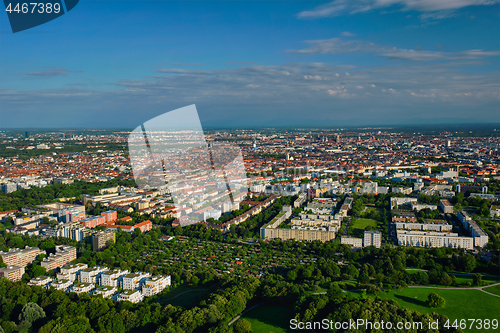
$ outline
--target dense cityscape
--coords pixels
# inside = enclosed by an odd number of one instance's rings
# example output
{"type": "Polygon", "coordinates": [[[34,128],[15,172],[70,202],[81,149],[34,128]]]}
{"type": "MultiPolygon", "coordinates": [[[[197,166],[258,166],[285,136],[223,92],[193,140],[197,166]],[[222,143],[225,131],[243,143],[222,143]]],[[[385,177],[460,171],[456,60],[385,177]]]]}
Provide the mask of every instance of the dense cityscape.
{"type": "MultiPolygon", "coordinates": [[[[315,129],[210,130],[204,135],[211,151],[230,145],[240,146],[246,178],[227,176],[230,185],[219,187],[208,176],[189,189],[168,177],[167,185],[147,189],[136,184],[127,142],[128,131],[1,131],[0,138],[1,231],[0,244],[2,287],[10,293],[15,285],[40,301],[26,303],[18,311],[4,295],[1,328],[6,332],[36,329],[49,332],[69,319],[81,331],[227,331],[244,332],[264,320],[239,314],[245,309],[281,309],[300,322],[309,322],[320,314],[327,319],[342,315],[327,305],[360,302],[373,295],[381,308],[400,305],[389,299],[405,301],[397,293],[410,293],[432,286],[437,289],[429,299],[420,299],[430,319],[457,331],[473,331],[452,323],[457,317],[446,300],[448,293],[479,292],[485,304],[480,315],[492,325],[498,322],[492,309],[498,305],[499,290],[500,208],[500,139],[493,128],[487,134],[470,131],[410,131],[396,128],[352,129],[329,130],[315,129]],[[75,323],[68,305],[114,309],[104,315],[88,313],[75,323]],[[235,300],[228,292],[244,285],[251,286],[235,300]],[[231,307],[212,307],[225,296],[231,307]],[[48,313],[60,313],[60,318],[49,320],[48,313]],[[67,300],[53,302],[55,296],[67,300]]],[[[411,310],[412,322],[424,314],[411,310]]],[[[197,178],[208,171],[199,168],[197,178]]],[[[402,306],[412,307],[408,300],[402,306]]]]}
{"type": "Polygon", "coordinates": [[[0,19],[0,333],[435,333],[491,333],[500,331],[500,0],[373,0],[211,1],[147,0],[110,1],[48,0],[34,3],[6,0],[0,19]]]}

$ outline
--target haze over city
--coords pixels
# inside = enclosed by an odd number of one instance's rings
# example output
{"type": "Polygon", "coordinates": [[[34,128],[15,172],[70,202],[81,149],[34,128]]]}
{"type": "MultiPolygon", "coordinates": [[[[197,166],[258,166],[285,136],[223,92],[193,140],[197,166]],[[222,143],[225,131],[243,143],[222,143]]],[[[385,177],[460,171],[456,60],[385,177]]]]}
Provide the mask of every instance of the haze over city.
{"type": "Polygon", "coordinates": [[[134,127],[162,113],[196,103],[203,126],[265,126],[351,126],[452,123],[490,123],[499,121],[499,63],[500,38],[498,1],[373,1],[350,1],[336,0],[332,2],[320,1],[222,1],[184,2],[162,1],[83,1],[69,14],[48,23],[23,32],[11,34],[6,14],[0,15],[0,128],[45,127],[134,127]]]}

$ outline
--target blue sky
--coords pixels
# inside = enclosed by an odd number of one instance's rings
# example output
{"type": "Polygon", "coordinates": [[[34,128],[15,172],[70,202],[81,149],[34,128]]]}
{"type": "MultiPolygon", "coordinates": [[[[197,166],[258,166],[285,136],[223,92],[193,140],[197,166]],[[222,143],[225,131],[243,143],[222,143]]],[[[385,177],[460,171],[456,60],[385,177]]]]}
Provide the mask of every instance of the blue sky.
{"type": "Polygon", "coordinates": [[[203,126],[328,126],[500,122],[500,5],[498,0],[384,0],[282,1],[127,1],[82,0],[71,12],[43,25],[15,34],[11,32],[6,13],[0,13],[0,127],[134,127],[165,112],[196,103],[203,126]]]}

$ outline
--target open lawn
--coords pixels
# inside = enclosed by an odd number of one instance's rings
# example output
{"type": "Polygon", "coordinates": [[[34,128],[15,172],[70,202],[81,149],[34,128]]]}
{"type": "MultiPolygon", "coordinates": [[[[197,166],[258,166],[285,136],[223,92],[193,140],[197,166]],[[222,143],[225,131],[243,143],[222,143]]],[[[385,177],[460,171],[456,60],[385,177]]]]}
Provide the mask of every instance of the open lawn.
{"type": "Polygon", "coordinates": [[[169,304],[176,306],[189,307],[201,300],[203,296],[209,292],[209,289],[205,287],[192,287],[185,285],[181,285],[166,294],[161,298],[156,301],[164,305],[169,304]]]}
{"type": "Polygon", "coordinates": [[[290,328],[290,320],[292,320],[295,314],[291,308],[292,307],[280,306],[262,305],[246,313],[242,318],[248,320],[252,325],[252,332],[257,333],[277,333],[294,332],[290,328]]]}
{"type": "MultiPolygon", "coordinates": [[[[378,294],[378,297],[396,300],[401,306],[424,313],[430,313],[434,312],[445,315],[450,319],[451,323],[456,319],[495,319],[500,320],[498,317],[498,309],[500,309],[500,297],[496,297],[474,289],[449,289],[411,288],[405,288],[401,290],[392,290],[389,292],[382,292],[378,294]],[[435,292],[446,299],[446,305],[442,308],[429,308],[426,303],[427,297],[431,292],[435,292]]],[[[464,332],[484,332],[484,330],[472,329],[467,328],[464,332]]]]}
{"type": "Polygon", "coordinates": [[[496,285],[496,286],[484,288],[482,289],[484,290],[497,295],[500,295],[500,285],[496,285]]]}
{"type": "Polygon", "coordinates": [[[378,222],[376,220],[370,219],[361,218],[359,219],[354,219],[351,225],[350,224],[350,228],[352,231],[352,235],[355,237],[363,237],[363,233],[366,228],[368,227],[372,227],[372,230],[375,230],[378,222]]]}

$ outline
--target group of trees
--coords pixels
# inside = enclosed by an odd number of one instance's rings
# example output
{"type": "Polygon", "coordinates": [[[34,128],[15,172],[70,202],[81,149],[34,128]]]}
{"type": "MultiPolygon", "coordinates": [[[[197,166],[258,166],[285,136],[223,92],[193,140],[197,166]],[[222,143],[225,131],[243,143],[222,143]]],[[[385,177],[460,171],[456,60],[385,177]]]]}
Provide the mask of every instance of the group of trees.
{"type": "Polygon", "coordinates": [[[78,197],[84,194],[94,195],[99,194],[99,189],[117,186],[135,186],[135,182],[132,180],[123,180],[117,178],[104,182],[96,182],[94,183],[82,181],[75,181],[72,185],[64,184],[51,184],[41,188],[37,187],[15,191],[9,194],[0,193],[0,211],[17,210],[27,206],[34,206],[54,202],[55,199],[65,197],[78,197]]]}

